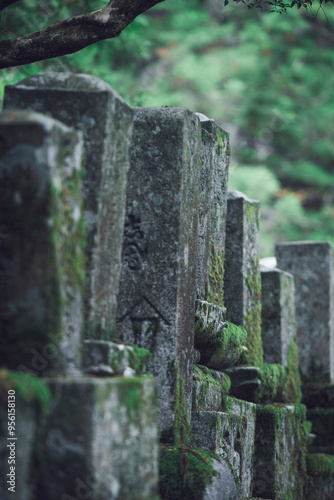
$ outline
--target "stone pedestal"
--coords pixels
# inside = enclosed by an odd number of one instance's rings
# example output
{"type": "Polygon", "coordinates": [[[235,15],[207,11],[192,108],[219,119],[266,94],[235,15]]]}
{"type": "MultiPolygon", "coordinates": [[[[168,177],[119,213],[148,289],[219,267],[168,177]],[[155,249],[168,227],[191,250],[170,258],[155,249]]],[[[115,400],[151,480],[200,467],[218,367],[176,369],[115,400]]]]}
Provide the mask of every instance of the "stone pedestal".
{"type": "Polygon", "coordinates": [[[116,377],[110,378],[61,379],[48,381],[53,397],[39,453],[42,458],[40,480],[37,490],[37,500],[71,500],[75,498],[93,498],[97,500],[131,500],[154,499],[157,494],[158,470],[158,439],[156,390],[155,381],[146,377],[131,378],[116,377]]]}

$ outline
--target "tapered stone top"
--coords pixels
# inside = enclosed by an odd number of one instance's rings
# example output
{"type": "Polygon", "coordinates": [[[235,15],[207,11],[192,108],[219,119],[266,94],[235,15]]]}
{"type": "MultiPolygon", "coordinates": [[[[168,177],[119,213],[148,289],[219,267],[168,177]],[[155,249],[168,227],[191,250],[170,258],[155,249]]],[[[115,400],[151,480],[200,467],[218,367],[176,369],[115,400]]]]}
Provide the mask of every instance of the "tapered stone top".
{"type": "Polygon", "coordinates": [[[84,183],[84,210],[87,238],[86,255],[87,259],[86,270],[86,282],[85,313],[86,319],[85,336],[101,340],[109,339],[115,334],[115,319],[121,260],[122,236],[124,220],[126,184],[129,164],[129,148],[133,123],[133,112],[123,101],[117,92],[107,83],[90,75],[51,72],[30,77],[13,86],[5,87],[4,108],[30,109],[47,114],[78,130],[83,131],[85,172],[84,183]]]}

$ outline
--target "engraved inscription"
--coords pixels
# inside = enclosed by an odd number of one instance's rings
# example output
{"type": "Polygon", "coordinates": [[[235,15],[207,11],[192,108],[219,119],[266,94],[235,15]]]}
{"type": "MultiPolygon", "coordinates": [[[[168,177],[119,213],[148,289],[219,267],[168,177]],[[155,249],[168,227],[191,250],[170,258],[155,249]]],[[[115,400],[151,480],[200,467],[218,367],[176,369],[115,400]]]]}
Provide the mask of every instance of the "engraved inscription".
{"type": "Polygon", "coordinates": [[[142,265],[142,258],[145,253],[146,249],[146,245],[144,235],[141,225],[141,221],[140,217],[130,213],[125,218],[124,240],[123,259],[127,265],[130,270],[137,270],[141,269],[142,265]]]}

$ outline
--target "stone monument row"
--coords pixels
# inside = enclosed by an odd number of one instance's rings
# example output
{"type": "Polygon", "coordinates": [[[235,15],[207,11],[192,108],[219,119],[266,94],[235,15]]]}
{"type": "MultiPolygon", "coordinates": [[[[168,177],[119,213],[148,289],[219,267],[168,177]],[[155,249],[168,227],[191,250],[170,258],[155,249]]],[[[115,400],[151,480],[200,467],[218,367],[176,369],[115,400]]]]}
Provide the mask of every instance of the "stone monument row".
{"type": "Polygon", "coordinates": [[[228,188],[229,136],[214,120],[180,107],[130,108],[112,87],[94,76],[59,73],[32,76],[5,89],[4,109],[0,114],[0,392],[1,402],[0,499],[25,500],[250,500],[334,500],[334,362],[332,250],[327,242],[294,242],[277,245],[277,268],[267,268],[260,264],[259,202],[228,188]]]}

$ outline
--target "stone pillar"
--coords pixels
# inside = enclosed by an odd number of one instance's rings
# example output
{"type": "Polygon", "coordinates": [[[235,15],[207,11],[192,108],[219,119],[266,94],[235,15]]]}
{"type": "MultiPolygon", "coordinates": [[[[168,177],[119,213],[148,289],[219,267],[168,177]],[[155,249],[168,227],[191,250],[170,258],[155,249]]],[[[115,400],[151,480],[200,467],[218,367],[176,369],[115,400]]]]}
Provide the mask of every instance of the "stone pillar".
{"type": "Polygon", "coordinates": [[[263,361],[261,333],[261,281],[259,265],[259,202],[248,198],[242,193],[235,190],[229,190],[228,199],[226,235],[226,248],[224,288],[224,302],[227,309],[227,320],[238,325],[242,326],[246,329],[248,336],[246,345],[248,350],[243,356],[243,363],[251,365],[257,365],[263,361]]]}
{"type": "Polygon", "coordinates": [[[296,340],[295,296],[294,278],[291,274],[277,269],[272,269],[261,266],[262,302],[262,334],[264,362],[270,364],[280,364],[284,366],[288,366],[288,355],[289,345],[296,340]]]}
{"type": "Polygon", "coordinates": [[[29,371],[38,375],[55,374],[75,370],[80,364],[80,353],[82,326],[82,294],[84,282],[84,231],[81,190],[82,184],[81,158],[82,154],[82,139],[77,133],[53,119],[31,112],[3,112],[0,118],[0,231],[1,235],[0,254],[0,331],[0,365],[23,371],[29,371]]]}
{"type": "Polygon", "coordinates": [[[296,316],[298,328],[297,333],[299,356],[299,361],[302,378],[306,381],[327,383],[334,381],[334,342],[333,321],[334,309],[332,284],[333,279],[332,249],[330,243],[312,242],[293,242],[278,244],[276,248],[277,267],[294,274],[295,284],[296,316]]]}
{"type": "Polygon", "coordinates": [[[202,134],[201,156],[202,160],[200,198],[199,225],[198,261],[197,282],[197,297],[216,305],[223,306],[223,289],[225,246],[228,181],[229,153],[229,135],[212,120],[201,114],[197,114],[201,122],[202,134]]]}
{"type": "Polygon", "coordinates": [[[86,272],[86,295],[85,304],[86,326],[86,336],[101,340],[108,340],[115,335],[115,320],[121,261],[122,237],[124,222],[126,179],[129,162],[129,145],[131,137],[133,120],[133,112],[122,100],[120,96],[107,83],[93,76],[51,72],[30,77],[13,86],[7,86],[5,90],[4,108],[29,109],[48,114],[68,125],[83,132],[85,172],[84,187],[84,208],[87,238],[86,255],[87,259],[86,272]]]}
{"type": "MultiPolygon", "coordinates": [[[[196,272],[198,241],[198,218],[200,171],[200,143],[201,133],[199,119],[186,109],[167,108],[136,108],[127,195],[127,211],[124,235],[123,258],[118,309],[118,337],[129,343],[134,343],[151,351],[153,355],[149,368],[159,381],[160,401],[160,425],[164,431],[170,431],[173,425],[175,413],[183,411],[185,420],[191,406],[192,367],[193,361],[196,272]]],[[[175,420],[180,423],[180,414],[175,420]]]]}

